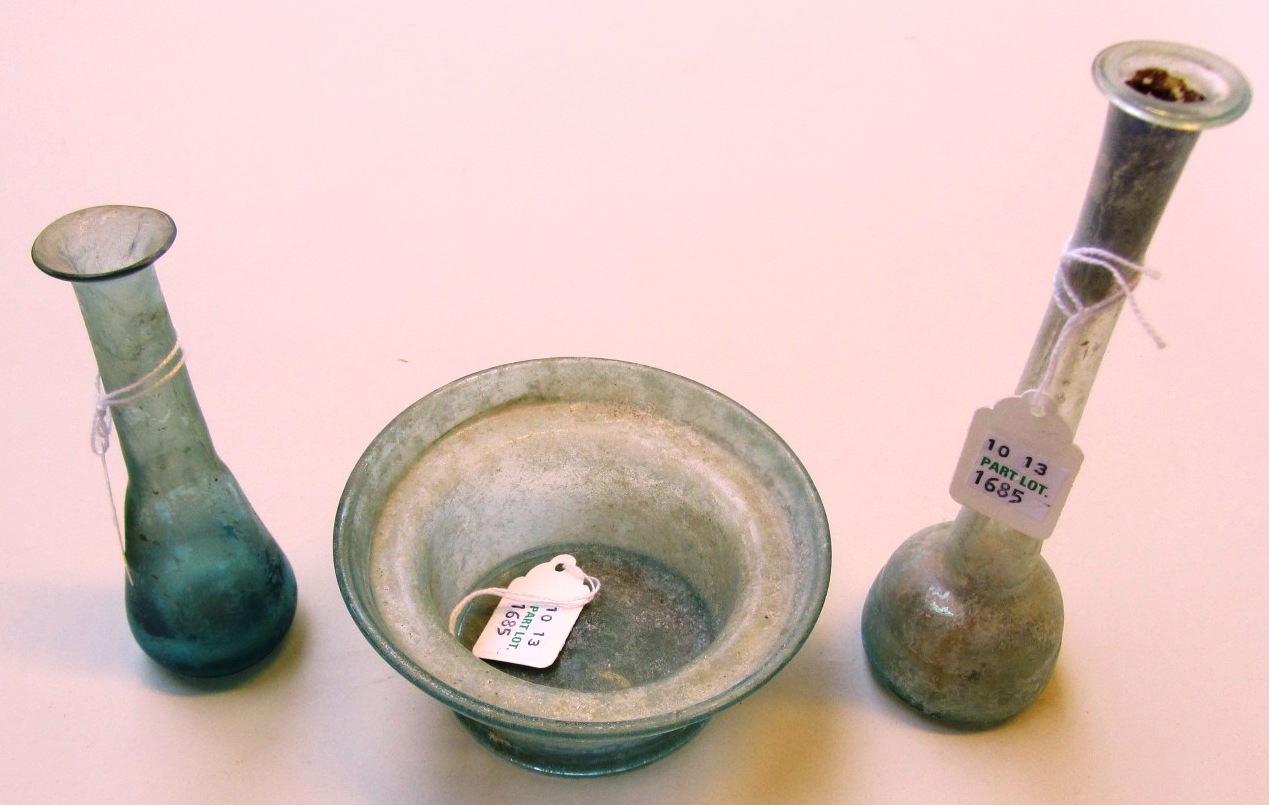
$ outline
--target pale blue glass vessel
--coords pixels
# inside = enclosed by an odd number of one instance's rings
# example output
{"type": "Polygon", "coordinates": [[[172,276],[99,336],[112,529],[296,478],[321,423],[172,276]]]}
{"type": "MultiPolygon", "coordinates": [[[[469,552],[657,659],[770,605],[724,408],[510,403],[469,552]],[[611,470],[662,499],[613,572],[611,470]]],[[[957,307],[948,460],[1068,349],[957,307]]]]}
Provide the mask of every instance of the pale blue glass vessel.
{"type": "MultiPolygon", "coordinates": [[[[1063,603],[1056,577],[1040,553],[1043,542],[965,507],[954,521],[926,527],[901,545],[878,575],[866,599],[862,619],[863,643],[871,666],[882,683],[913,708],[934,719],[968,727],[988,727],[1015,717],[1038,697],[1052,676],[1062,640],[1063,603]]],[[[1140,264],[1200,131],[1236,120],[1247,108],[1251,96],[1248,82],[1236,68],[1218,56],[1188,46],[1154,42],[1127,42],[1104,50],[1093,63],[1094,79],[1111,103],[1096,164],[1070,248],[1095,247],[1140,264]]],[[[1015,393],[1035,389],[1049,375],[1049,396],[1073,433],[1077,427],[1124,300],[1110,298],[1118,288],[1111,274],[1090,264],[1073,265],[1069,279],[1083,306],[1108,303],[1060,340],[1068,315],[1051,302],[1015,393]]],[[[1132,270],[1125,280],[1135,286],[1141,275],[1132,270]]]]}
{"type": "Polygon", "coordinates": [[[486,369],[438,389],[405,410],[374,439],[352,471],[336,515],[333,548],[337,579],[351,615],[374,648],[403,676],[454,711],[463,727],[482,744],[511,762],[553,775],[588,776],[620,772],[653,762],[691,740],[712,716],[758,690],[797,653],[817,620],[827,594],[831,557],[827,518],[812,481],[789,447],[754,415],[721,394],[677,375],[645,366],[596,358],[552,358],[486,369]],[[582,610],[559,658],[545,670],[490,662],[475,657],[469,648],[493,612],[494,598],[467,606],[455,635],[448,629],[451,613],[470,591],[503,585],[544,560],[567,553],[603,582],[598,596],[582,610]]]}
{"type": "Polygon", "coordinates": [[[288,561],[251,506],[234,477],[216,453],[184,364],[170,359],[176,351],[176,334],[152,264],[171,246],[177,229],[169,216],[155,209],[106,205],[82,210],[58,219],[39,235],[32,249],[33,260],[45,273],[72,283],[93,348],[105,392],[127,388],[164,365],[176,368],[143,385],[135,399],[109,408],[128,474],[124,508],[125,557],[128,569],[125,600],[128,621],[139,646],[157,662],[175,672],[192,677],[220,677],[248,668],[267,656],[289,630],[297,604],[296,581],[288,561]]]}

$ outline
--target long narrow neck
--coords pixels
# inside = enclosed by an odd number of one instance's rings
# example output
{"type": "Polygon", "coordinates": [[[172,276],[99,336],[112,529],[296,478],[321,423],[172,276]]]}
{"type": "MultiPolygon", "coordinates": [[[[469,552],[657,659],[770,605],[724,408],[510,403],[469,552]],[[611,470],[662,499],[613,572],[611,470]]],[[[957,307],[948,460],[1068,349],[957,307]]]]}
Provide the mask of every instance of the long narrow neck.
{"type": "MultiPolygon", "coordinates": [[[[1139,120],[1111,106],[1080,220],[1067,248],[1090,246],[1102,249],[1140,264],[1200,132],[1170,129],[1139,120]]],[[[1069,317],[1051,301],[1016,389],[1017,394],[1038,387],[1053,363],[1048,392],[1058,411],[1074,432],[1079,426],[1091,389],[1123,305],[1122,299],[1085,318],[1056,348],[1069,317]]],[[[953,527],[953,549],[949,557],[958,571],[977,581],[999,587],[1015,586],[1028,577],[1039,558],[1042,542],[968,509],[963,509],[953,527]]],[[[1083,305],[1092,306],[1114,294],[1120,286],[1105,269],[1084,263],[1070,266],[1070,282],[1083,305]]],[[[1135,271],[1125,278],[1131,287],[1141,278],[1135,271]]]]}
{"type": "MultiPolygon", "coordinates": [[[[109,280],[73,283],[105,391],[112,392],[136,382],[160,366],[173,350],[177,337],[152,265],[139,271],[109,280]]],[[[149,391],[131,403],[111,407],[117,437],[131,478],[166,476],[166,484],[181,484],[197,465],[217,459],[186,368],[182,367],[163,383],[149,385],[149,391]]]]}
{"type": "MultiPolygon", "coordinates": [[[[1141,263],[1200,132],[1165,128],[1138,119],[1110,106],[1100,149],[1078,223],[1068,246],[1072,249],[1089,246],[1109,251],[1132,262],[1141,263]]],[[[1060,353],[1053,352],[1068,316],[1051,301],[1017,387],[1017,394],[1036,387],[1054,362],[1050,392],[1059,413],[1075,431],[1079,426],[1093,383],[1124,303],[1121,299],[1089,317],[1071,333],[1060,353]]],[[[1099,303],[1119,289],[1113,276],[1103,268],[1079,263],[1070,266],[1069,276],[1075,292],[1086,307],[1099,303]]],[[[1129,271],[1128,284],[1135,287],[1141,276],[1129,271]]]]}

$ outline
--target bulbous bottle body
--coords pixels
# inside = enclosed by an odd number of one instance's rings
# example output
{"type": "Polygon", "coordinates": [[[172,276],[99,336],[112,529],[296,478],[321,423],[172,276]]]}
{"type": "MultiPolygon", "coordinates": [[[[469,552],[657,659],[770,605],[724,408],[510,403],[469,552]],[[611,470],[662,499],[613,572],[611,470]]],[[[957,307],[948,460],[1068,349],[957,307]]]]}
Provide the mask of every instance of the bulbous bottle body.
{"type": "Polygon", "coordinates": [[[1062,639],[1063,605],[1057,579],[1038,551],[1010,584],[984,584],[957,564],[958,538],[955,521],[933,525],[913,535],[898,548],[871,587],[863,613],[863,642],[870,665],[886,687],[923,714],[951,724],[974,728],[988,727],[1004,722],[1030,705],[1041,693],[1054,671],[1062,639]]]}

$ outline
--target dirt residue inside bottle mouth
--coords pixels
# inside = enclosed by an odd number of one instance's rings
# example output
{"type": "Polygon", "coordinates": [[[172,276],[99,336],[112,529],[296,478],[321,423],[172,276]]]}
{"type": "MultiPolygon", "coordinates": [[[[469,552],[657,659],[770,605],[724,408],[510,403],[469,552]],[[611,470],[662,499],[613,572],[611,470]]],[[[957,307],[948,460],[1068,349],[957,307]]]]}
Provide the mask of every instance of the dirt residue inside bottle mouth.
{"type": "Polygon", "coordinates": [[[1137,92],[1168,102],[1191,103],[1206,100],[1205,95],[1189,85],[1185,78],[1158,67],[1146,67],[1137,70],[1125,83],[1137,92]]]}

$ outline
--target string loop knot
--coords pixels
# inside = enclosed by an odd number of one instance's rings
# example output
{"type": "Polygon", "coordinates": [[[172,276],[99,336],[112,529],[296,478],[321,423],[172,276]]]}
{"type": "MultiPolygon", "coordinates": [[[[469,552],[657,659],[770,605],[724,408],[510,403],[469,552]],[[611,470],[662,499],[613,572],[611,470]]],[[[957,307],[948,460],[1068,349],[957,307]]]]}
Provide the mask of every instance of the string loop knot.
{"type": "Polygon", "coordinates": [[[184,365],[185,357],[178,338],[172,349],[160,363],[140,378],[110,392],[106,392],[100,374],[96,377],[94,385],[95,408],[90,438],[91,447],[95,455],[102,456],[109,450],[112,426],[109,414],[109,408],[132,404],[157,390],[175,376],[184,365]]]}
{"type": "Polygon", "coordinates": [[[1158,271],[1125,258],[1109,250],[1092,245],[1064,249],[1055,273],[1053,299],[1055,305],[1067,318],[1053,345],[1044,375],[1034,390],[1033,411],[1038,417],[1044,414],[1051,399],[1048,394],[1057,368],[1057,360],[1076,328],[1092,316],[1122,301],[1127,301],[1140,325],[1159,349],[1167,345],[1144,315],[1133,293],[1132,272],[1154,279],[1161,278],[1158,271]],[[1080,297],[1071,279],[1072,268],[1077,265],[1096,266],[1108,272],[1119,288],[1094,304],[1086,304],[1080,297]]]}
{"type": "Polygon", "coordinates": [[[469,603],[476,598],[488,595],[497,596],[514,602],[535,605],[544,605],[580,608],[591,602],[600,593],[601,581],[597,577],[589,575],[575,565],[563,563],[555,568],[581,580],[589,589],[588,593],[568,598],[555,598],[538,594],[521,592],[501,587],[483,588],[469,593],[455,605],[450,614],[448,627],[451,635],[455,635],[459,617],[469,603]]]}

